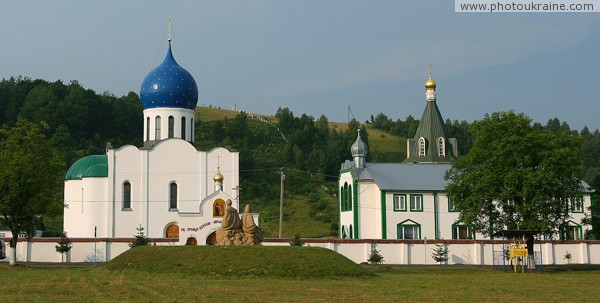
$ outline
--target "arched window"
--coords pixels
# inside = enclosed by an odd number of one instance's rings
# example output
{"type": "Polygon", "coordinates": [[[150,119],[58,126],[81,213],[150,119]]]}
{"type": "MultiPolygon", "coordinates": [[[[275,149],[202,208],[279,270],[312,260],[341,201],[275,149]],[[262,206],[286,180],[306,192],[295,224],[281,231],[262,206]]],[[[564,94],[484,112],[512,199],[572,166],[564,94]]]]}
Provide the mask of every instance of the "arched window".
{"type": "Polygon", "coordinates": [[[193,142],[194,142],[194,120],[192,117],[190,120],[191,124],[190,122],[190,141],[193,142]]]}
{"type": "Polygon", "coordinates": [[[186,138],[186,119],[187,118],[183,117],[181,119],[181,139],[185,140],[186,138]]]}
{"type": "Polygon", "coordinates": [[[177,211],[178,202],[177,199],[177,184],[174,182],[172,182],[169,187],[169,210],[172,211],[177,211]]]}
{"type": "Polygon", "coordinates": [[[147,117],[146,122],[146,141],[149,141],[150,139],[150,117],[147,117]]]}
{"type": "Polygon", "coordinates": [[[161,118],[160,116],[156,116],[155,119],[155,140],[160,140],[161,138],[161,118]]]}
{"type": "Polygon", "coordinates": [[[220,217],[224,216],[225,205],[225,201],[222,199],[216,199],[214,203],[213,204],[213,217],[220,217]]]}
{"type": "Polygon", "coordinates": [[[344,210],[345,207],[344,204],[345,195],[344,188],[343,186],[340,186],[339,198],[340,204],[340,209],[343,210],[344,210]]]}
{"type": "Polygon", "coordinates": [[[168,238],[173,238],[178,239],[179,237],[179,229],[178,225],[174,224],[170,224],[172,225],[168,225],[165,232],[165,237],[168,238]]]}
{"type": "Polygon", "coordinates": [[[443,137],[440,137],[438,140],[438,153],[441,157],[445,156],[445,142],[443,137]]]}
{"type": "Polygon", "coordinates": [[[352,201],[353,197],[352,190],[352,185],[349,185],[348,188],[347,205],[347,209],[350,210],[352,209],[352,201]]]}
{"type": "Polygon", "coordinates": [[[123,185],[123,205],[122,210],[131,210],[131,186],[130,182],[124,182],[123,185]]]}
{"type": "Polygon", "coordinates": [[[420,139],[419,137],[419,157],[423,157],[426,156],[426,145],[425,140],[422,136],[420,139]]]}
{"type": "Polygon", "coordinates": [[[169,116],[168,119],[168,138],[173,138],[174,136],[174,118],[173,116],[169,116]]]}
{"type": "Polygon", "coordinates": [[[354,239],[353,228],[353,226],[351,225],[349,225],[349,239],[354,239]]]}

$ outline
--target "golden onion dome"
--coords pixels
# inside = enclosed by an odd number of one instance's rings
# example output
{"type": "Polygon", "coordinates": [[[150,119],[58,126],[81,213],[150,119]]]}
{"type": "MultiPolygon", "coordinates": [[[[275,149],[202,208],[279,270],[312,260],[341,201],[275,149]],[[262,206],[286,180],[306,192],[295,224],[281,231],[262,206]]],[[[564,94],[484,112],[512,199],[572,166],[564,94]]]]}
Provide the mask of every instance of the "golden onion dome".
{"type": "Polygon", "coordinates": [[[214,178],[213,178],[215,182],[217,182],[222,183],[224,178],[222,174],[221,174],[219,169],[218,169],[216,174],[215,174],[214,178]]]}
{"type": "Polygon", "coordinates": [[[425,83],[426,90],[427,89],[435,89],[436,87],[436,82],[432,79],[432,75],[430,72],[429,78],[425,83]]]}

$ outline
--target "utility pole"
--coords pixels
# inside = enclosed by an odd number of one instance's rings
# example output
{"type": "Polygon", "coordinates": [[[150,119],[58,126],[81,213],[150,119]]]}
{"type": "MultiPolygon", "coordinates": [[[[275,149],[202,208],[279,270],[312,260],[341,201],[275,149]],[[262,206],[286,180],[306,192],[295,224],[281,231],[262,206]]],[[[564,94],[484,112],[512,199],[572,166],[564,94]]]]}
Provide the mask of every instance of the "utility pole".
{"type": "Polygon", "coordinates": [[[283,220],[283,205],[284,189],[284,185],[285,175],[284,168],[282,167],[279,172],[281,177],[280,182],[280,209],[279,228],[279,238],[282,238],[282,234],[283,232],[282,228],[283,220]]]}

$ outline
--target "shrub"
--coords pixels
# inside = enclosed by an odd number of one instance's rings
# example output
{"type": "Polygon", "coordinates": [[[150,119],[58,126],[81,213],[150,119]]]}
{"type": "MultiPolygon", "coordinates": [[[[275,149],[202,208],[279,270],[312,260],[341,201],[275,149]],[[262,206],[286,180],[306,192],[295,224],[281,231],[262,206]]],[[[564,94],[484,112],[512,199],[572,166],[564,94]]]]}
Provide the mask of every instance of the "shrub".
{"type": "Polygon", "coordinates": [[[368,258],[367,261],[372,264],[379,264],[383,263],[384,259],[384,258],[377,249],[372,249],[371,253],[368,258]]]}

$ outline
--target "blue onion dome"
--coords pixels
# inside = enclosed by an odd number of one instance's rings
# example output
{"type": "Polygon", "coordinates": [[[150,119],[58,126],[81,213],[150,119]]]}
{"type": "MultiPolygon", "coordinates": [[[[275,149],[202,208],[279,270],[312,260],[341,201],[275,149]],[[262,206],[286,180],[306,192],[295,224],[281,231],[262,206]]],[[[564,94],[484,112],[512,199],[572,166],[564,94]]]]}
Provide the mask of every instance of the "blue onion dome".
{"type": "Polygon", "coordinates": [[[171,44],[169,43],[168,52],[163,62],[146,76],[141,86],[140,93],[140,98],[144,109],[157,108],[185,108],[194,110],[197,104],[198,96],[198,90],[196,82],[190,73],[179,65],[174,58],[171,49],[171,44]]]}

